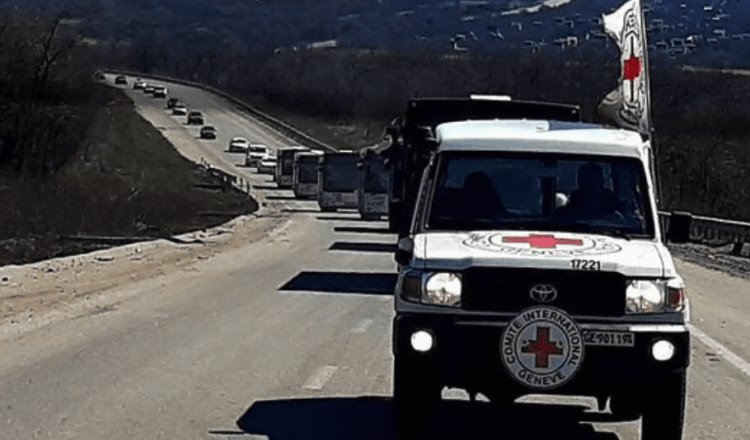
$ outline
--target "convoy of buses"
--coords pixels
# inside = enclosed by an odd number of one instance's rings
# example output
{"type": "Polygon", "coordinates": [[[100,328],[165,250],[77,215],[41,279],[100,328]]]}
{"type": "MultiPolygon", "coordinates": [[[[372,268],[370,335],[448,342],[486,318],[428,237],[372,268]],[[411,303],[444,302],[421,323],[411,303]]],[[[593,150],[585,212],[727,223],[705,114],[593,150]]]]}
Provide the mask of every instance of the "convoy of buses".
{"type": "Polygon", "coordinates": [[[372,148],[366,148],[359,152],[344,150],[326,153],[299,146],[278,149],[274,179],[278,187],[292,190],[296,198],[316,200],[322,212],[335,212],[339,210],[357,210],[363,219],[376,220],[388,214],[389,173],[386,169],[383,157],[372,148]]]}

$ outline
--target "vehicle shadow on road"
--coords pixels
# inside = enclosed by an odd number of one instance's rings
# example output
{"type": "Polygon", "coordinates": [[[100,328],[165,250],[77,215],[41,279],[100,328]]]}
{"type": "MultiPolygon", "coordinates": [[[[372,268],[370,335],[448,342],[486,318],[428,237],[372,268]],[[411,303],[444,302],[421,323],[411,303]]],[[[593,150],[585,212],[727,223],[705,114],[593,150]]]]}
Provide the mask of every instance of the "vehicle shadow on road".
{"type": "MultiPolygon", "coordinates": [[[[343,398],[315,398],[261,401],[256,402],[237,420],[237,426],[242,432],[253,435],[265,435],[271,440],[387,440],[399,438],[395,430],[392,399],[383,397],[343,398]]],[[[496,439],[519,440],[547,440],[551,439],[582,440],[618,440],[619,436],[610,432],[598,432],[589,424],[580,422],[585,420],[583,411],[586,407],[530,404],[517,404],[510,407],[500,407],[485,403],[471,403],[464,401],[444,401],[427,422],[418,437],[433,440],[449,439],[484,440],[496,439]]]]}
{"type": "MultiPolygon", "coordinates": [[[[308,208],[285,208],[280,211],[285,213],[300,214],[309,214],[320,213],[320,209],[308,208]]],[[[266,198],[269,200],[274,200],[269,197],[266,198]]]]}
{"type": "Polygon", "coordinates": [[[335,221],[358,222],[374,222],[371,220],[365,220],[358,216],[352,216],[350,215],[348,216],[344,214],[351,214],[351,212],[347,213],[348,212],[342,212],[340,216],[328,215],[330,216],[317,216],[316,219],[322,221],[335,221]]]}
{"type": "Polygon", "coordinates": [[[283,190],[274,185],[252,185],[252,189],[259,190],[267,191],[274,190],[283,190]]]}
{"type": "Polygon", "coordinates": [[[378,295],[392,295],[397,281],[397,275],[393,273],[337,272],[317,271],[302,271],[279,288],[280,292],[297,291],[328,293],[378,295]]]}
{"type": "Polygon", "coordinates": [[[346,242],[336,241],[329,248],[329,250],[334,251],[358,252],[377,253],[394,253],[396,250],[396,246],[391,243],[356,242],[346,242]]]}
{"type": "Polygon", "coordinates": [[[270,195],[266,197],[266,199],[271,200],[301,200],[292,195],[270,195]]]}
{"type": "Polygon", "coordinates": [[[334,232],[341,233],[351,233],[374,234],[396,234],[392,232],[385,228],[369,227],[347,226],[334,226],[334,232]]]}

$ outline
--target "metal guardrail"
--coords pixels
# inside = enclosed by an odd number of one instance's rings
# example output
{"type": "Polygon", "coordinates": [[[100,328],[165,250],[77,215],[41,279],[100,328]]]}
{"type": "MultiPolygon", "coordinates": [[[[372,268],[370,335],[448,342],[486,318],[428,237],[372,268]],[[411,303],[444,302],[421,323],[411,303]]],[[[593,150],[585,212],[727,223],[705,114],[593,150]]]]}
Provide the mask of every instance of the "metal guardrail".
{"type": "MultiPolygon", "coordinates": [[[[711,244],[733,244],[732,254],[741,255],[746,244],[750,244],[750,222],[745,222],[693,215],[689,213],[679,212],[672,213],[660,212],[659,216],[662,230],[670,241],[678,243],[693,242],[711,244]]],[[[161,75],[118,70],[106,70],[109,73],[157,79],[198,88],[215,94],[224,98],[238,106],[266,125],[286,136],[309,147],[325,151],[335,151],[336,149],[261,111],[243,101],[215,88],[194,82],[161,75]]],[[[201,158],[201,165],[205,167],[208,172],[220,180],[224,185],[233,186],[249,195],[252,187],[250,182],[214,167],[201,158]]]]}
{"type": "Polygon", "coordinates": [[[240,177],[213,166],[202,157],[200,160],[200,166],[211,176],[220,183],[221,187],[226,190],[232,188],[234,188],[250,196],[251,196],[252,185],[250,181],[242,177],[240,177]]]}
{"type": "Polygon", "coordinates": [[[337,151],[335,148],[319,140],[314,138],[294,127],[267,114],[259,110],[248,103],[229,94],[213,87],[190,81],[157,74],[151,74],[113,69],[105,69],[102,71],[112,74],[118,74],[136,77],[151,78],[161,81],[165,81],[197,88],[210,92],[223,98],[231,102],[245,111],[270,128],[295,141],[310,148],[325,151],[337,151]]]}
{"type": "Polygon", "coordinates": [[[741,255],[746,244],[750,244],[750,222],[745,222],[700,216],[684,212],[676,212],[672,213],[660,212],[660,219],[663,231],[667,231],[667,236],[671,241],[679,243],[692,242],[720,245],[733,244],[732,254],[741,255]]]}

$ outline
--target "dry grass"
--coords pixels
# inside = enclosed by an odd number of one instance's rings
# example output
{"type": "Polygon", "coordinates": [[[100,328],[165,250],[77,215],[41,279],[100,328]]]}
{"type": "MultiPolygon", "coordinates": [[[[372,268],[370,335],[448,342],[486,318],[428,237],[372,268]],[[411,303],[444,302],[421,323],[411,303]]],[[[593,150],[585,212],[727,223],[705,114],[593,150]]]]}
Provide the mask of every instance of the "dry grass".
{"type": "Polygon", "coordinates": [[[89,250],[92,245],[61,240],[63,236],[80,235],[129,236],[153,236],[170,235],[211,227],[225,222],[240,213],[248,213],[257,209],[257,202],[235,191],[222,192],[200,188],[209,179],[203,171],[181,156],[162,135],[134,111],[132,102],[118,92],[103,88],[98,92],[103,103],[92,124],[87,140],[56,174],[40,179],[20,179],[10,174],[0,176],[0,223],[0,265],[27,262],[89,250]],[[222,215],[204,216],[201,212],[226,213],[222,215]]]}

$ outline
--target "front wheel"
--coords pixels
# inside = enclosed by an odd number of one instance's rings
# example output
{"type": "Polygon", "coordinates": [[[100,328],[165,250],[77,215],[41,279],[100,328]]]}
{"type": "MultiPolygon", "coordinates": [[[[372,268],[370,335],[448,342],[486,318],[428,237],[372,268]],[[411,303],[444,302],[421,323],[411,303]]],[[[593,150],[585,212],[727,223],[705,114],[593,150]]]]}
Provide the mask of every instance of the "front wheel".
{"type": "Polygon", "coordinates": [[[652,396],[643,396],[645,400],[643,408],[641,424],[641,440],[682,440],[683,435],[686,393],[687,372],[668,374],[650,390],[652,396]]]}
{"type": "Polygon", "coordinates": [[[428,374],[429,369],[421,369],[412,361],[396,355],[394,361],[393,394],[396,428],[399,439],[416,438],[423,429],[425,423],[434,411],[441,398],[441,388],[434,379],[428,374]]]}

